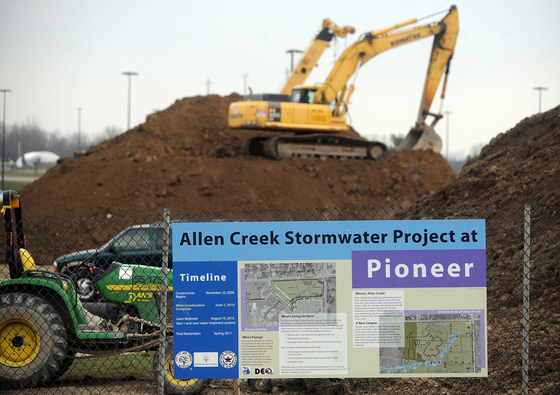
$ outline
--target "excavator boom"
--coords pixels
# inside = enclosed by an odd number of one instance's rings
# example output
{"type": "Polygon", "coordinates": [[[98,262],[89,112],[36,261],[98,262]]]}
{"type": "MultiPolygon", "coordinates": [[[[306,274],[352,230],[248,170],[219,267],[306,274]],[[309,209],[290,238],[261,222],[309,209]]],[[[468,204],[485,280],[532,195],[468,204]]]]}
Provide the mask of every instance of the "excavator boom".
{"type": "Polygon", "coordinates": [[[281,89],[279,93],[290,95],[294,86],[303,84],[322,55],[326,48],[330,47],[330,43],[334,37],[346,37],[348,33],[354,34],[355,28],[348,26],[340,27],[335,24],[329,19],[324,19],[322,28],[309,45],[301,57],[296,67],[292,70],[290,75],[281,89]]]}

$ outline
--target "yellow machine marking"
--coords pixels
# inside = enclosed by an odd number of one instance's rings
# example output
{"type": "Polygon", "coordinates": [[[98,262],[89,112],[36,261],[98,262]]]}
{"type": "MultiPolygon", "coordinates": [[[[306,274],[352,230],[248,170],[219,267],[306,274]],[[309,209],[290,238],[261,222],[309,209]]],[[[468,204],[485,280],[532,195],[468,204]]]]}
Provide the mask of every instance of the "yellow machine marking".
{"type": "MultiPolygon", "coordinates": [[[[135,284],[130,285],[108,285],[106,288],[111,291],[157,291],[161,290],[161,285],[155,284],[141,284],[143,285],[135,284]]],[[[166,288],[170,291],[174,290],[171,285],[166,288]]]]}

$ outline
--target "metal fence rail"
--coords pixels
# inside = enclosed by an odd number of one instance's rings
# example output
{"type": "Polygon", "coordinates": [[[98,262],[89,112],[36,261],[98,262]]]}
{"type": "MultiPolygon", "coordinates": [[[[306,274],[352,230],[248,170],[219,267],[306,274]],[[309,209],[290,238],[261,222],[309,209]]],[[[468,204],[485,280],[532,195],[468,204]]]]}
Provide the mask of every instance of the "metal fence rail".
{"type": "MultiPolygon", "coordinates": [[[[436,394],[482,393],[543,394],[560,393],[560,294],[559,236],[560,216],[558,208],[526,206],[453,210],[349,208],[188,213],[165,213],[144,217],[118,217],[24,221],[28,250],[35,262],[36,270],[28,273],[19,283],[0,288],[0,391],[16,394],[159,394],[163,393],[244,394],[254,393],[260,383],[266,390],[281,394],[298,394],[305,392],[324,394],[344,394],[407,393],[436,394]],[[488,378],[447,378],[275,379],[269,382],[256,383],[245,380],[174,380],[172,373],[172,300],[165,279],[171,278],[162,262],[168,258],[162,251],[170,247],[169,222],[390,220],[411,219],[456,219],[460,218],[486,219],[487,244],[488,378]],[[146,265],[143,273],[116,270],[110,295],[96,291],[94,283],[99,271],[109,271],[115,259],[146,265]],[[60,280],[58,291],[35,298],[30,290],[54,276],[60,280]],[[56,261],[62,279],[53,274],[55,259],[70,252],[91,250],[56,261]],[[70,295],[64,282],[74,282],[79,292],[70,295]],[[61,304],[71,305],[75,315],[65,312],[61,304]],[[144,285],[129,293],[131,282],[144,285]],[[112,304],[99,303],[111,298],[112,304]]],[[[9,279],[8,263],[2,267],[2,279],[9,279]]]]}

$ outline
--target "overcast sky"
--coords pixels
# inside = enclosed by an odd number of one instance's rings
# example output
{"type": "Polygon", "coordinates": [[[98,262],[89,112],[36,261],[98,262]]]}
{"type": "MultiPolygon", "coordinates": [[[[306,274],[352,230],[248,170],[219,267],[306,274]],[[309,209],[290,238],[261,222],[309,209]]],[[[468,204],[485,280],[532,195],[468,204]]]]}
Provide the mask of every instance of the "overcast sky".
{"type": "MultiPolygon", "coordinates": [[[[100,135],[107,126],[127,130],[128,77],[121,73],[131,71],[139,74],[132,77],[131,127],[143,123],[149,113],[168,108],[177,100],[209,93],[226,96],[234,92],[244,94],[245,84],[255,92],[276,92],[281,88],[290,67],[289,49],[304,50],[320,29],[323,19],[329,18],[339,26],[349,25],[356,28],[356,34],[340,39],[326,51],[307,83],[322,83],[341,51],[364,33],[430,14],[456,4],[459,10],[460,29],[443,107],[438,95],[432,106],[433,111],[451,111],[450,117],[439,122],[437,130],[444,140],[443,154],[467,155],[473,146],[487,144],[495,136],[510,129],[523,119],[539,112],[539,94],[542,93],[541,112],[560,105],[560,25],[560,0],[458,0],[454,2],[435,0],[352,1],[310,0],[257,1],[121,0],[0,0],[0,89],[11,89],[6,95],[6,125],[34,122],[44,130],[70,136],[77,133],[79,123],[82,134],[100,135]],[[540,92],[535,87],[548,88],[540,92]]],[[[390,134],[405,135],[415,122],[433,38],[427,39],[382,53],[363,66],[359,73],[350,109],[351,123],[365,138],[388,142],[390,134]]],[[[442,20],[444,13],[419,23],[442,20]]]]}

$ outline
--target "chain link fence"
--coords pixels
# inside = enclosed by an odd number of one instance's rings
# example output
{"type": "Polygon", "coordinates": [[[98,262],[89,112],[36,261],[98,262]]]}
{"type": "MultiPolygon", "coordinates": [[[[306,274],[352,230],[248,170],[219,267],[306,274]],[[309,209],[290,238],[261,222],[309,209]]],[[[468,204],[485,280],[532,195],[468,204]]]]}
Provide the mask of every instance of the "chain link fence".
{"type": "MultiPolygon", "coordinates": [[[[0,390],[15,394],[175,394],[248,394],[253,392],[340,394],[410,393],[429,394],[481,393],[548,394],[560,392],[560,310],[559,301],[560,267],[558,263],[560,215],[557,208],[527,207],[512,208],[416,209],[385,209],[363,208],[212,212],[193,214],[164,213],[143,217],[116,217],[23,221],[27,237],[27,249],[34,259],[35,271],[25,254],[14,257],[28,269],[20,279],[11,280],[8,261],[3,268],[0,289],[0,390]],[[486,219],[487,244],[488,378],[403,378],[228,380],[177,380],[173,379],[172,312],[172,292],[166,289],[166,279],[172,280],[172,273],[162,267],[170,241],[166,226],[169,222],[394,220],[409,219],[462,219],[486,219]],[[145,265],[143,272],[126,273],[115,268],[115,262],[145,265]],[[46,281],[51,289],[45,290],[46,281]]],[[[168,262],[172,270],[171,249],[168,262]]]]}

